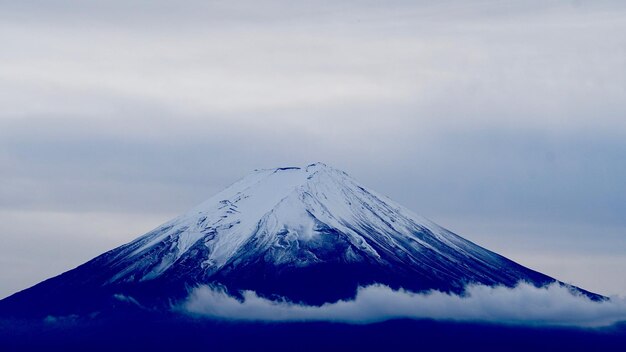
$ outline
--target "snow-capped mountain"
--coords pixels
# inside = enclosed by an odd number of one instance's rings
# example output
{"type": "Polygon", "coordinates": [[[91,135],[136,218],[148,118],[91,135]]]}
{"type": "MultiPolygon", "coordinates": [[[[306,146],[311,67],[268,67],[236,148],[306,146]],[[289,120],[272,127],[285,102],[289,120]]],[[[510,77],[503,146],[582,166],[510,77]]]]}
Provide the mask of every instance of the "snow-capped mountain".
{"type": "Polygon", "coordinates": [[[241,290],[253,290],[266,297],[279,297],[310,304],[320,304],[354,296],[358,287],[376,283],[413,291],[436,290],[460,293],[468,283],[512,286],[523,280],[541,287],[556,280],[524,267],[458,236],[440,226],[414,214],[386,197],[366,188],[345,173],[320,163],[305,166],[257,170],[191,210],[127,244],[103,254],[81,266],[14,295],[0,302],[0,312],[30,311],[63,314],[101,310],[103,306],[111,305],[111,297],[129,297],[147,307],[165,307],[174,300],[184,297],[189,289],[201,284],[221,285],[235,295],[241,290]]]}

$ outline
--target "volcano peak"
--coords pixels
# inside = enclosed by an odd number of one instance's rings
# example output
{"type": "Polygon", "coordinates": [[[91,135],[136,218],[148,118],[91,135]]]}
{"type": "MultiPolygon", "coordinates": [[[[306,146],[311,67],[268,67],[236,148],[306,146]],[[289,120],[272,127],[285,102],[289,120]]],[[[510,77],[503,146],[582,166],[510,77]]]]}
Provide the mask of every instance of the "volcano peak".
{"type": "MultiPolygon", "coordinates": [[[[68,309],[76,306],[62,296],[106,297],[121,293],[145,302],[164,304],[174,297],[184,297],[190,287],[217,283],[235,294],[243,290],[252,290],[263,296],[276,297],[313,304],[321,304],[354,297],[359,287],[377,283],[416,292],[430,290],[461,293],[468,284],[515,286],[521,280],[541,287],[556,281],[477,245],[417,215],[386,197],[370,190],[343,172],[320,162],[301,167],[284,167],[256,170],[189,211],[127,244],[112,250],[75,269],[12,296],[8,300],[22,300],[26,306],[38,292],[54,292],[68,309]]],[[[40,304],[55,300],[47,299],[40,304]]],[[[85,306],[96,304],[90,301],[85,306]]]]}

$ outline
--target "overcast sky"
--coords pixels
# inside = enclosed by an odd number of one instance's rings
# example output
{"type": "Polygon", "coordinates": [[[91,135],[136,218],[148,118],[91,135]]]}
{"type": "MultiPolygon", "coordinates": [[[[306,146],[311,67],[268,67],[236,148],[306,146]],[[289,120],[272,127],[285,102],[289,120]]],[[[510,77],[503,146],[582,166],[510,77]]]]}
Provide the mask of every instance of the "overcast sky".
{"type": "Polygon", "coordinates": [[[626,1],[326,1],[0,1],[0,298],[74,267],[111,248],[123,244],[192,207],[254,169],[322,162],[343,170],[370,187],[471,240],[534,269],[599,293],[626,295],[626,51],[626,1]]]}

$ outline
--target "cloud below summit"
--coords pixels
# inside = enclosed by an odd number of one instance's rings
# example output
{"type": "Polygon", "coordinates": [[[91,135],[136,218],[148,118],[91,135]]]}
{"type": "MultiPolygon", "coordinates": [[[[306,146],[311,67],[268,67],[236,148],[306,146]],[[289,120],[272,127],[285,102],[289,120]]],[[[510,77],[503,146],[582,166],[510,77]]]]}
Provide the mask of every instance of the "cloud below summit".
{"type": "Polygon", "coordinates": [[[626,300],[617,297],[601,302],[596,302],[556,284],[541,288],[537,288],[529,284],[522,283],[514,288],[475,285],[467,287],[467,294],[462,296],[434,291],[426,293],[413,293],[402,290],[395,291],[386,286],[376,285],[360,288],[355,299],[328,303],[321,306],[308,306],[282,301],[272,301],[258,296],[255,292],[245,291],[241,301],[227,294],[222,290],[206,286],[199,287],[192,291],[187,300],[177,309],[192,315],[206,317],[214,319],[285,322],[292,321],[329,321],[360,324],[372,323],[394,319],[428,319],[471,322],[502,323],[519,325],[599,327],[608,326],[621,321],[626,321],[626,300]]]}

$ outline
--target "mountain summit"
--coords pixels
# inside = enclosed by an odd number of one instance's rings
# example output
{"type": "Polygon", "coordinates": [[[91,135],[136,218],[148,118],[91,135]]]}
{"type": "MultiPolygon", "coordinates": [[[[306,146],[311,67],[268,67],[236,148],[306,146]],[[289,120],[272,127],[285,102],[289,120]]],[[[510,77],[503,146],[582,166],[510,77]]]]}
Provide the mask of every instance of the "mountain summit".
{"type": "Polygon", "coordinates": [[[255,171],[191,210],[129,243],[105,253],[74,269],[0,301],[0,313],[69,314],[107,310],[115,301],[112,297],[127,297],[145,307],[165,307],[173,301],[184,298],[191,288],[204,284],[219,285],[236,295],[242,290],[252,290],[266,298],[280,297],[293,301],[316,305],[353,297],[358,287],[377,283],[413,291],[437,290],[459,293],[469,284],[513,286],[522,280],[541,287],[557,280],[527,268],[473,243],[415,214],[384,196],[366,188],[345,173],[319,162],[303,167],[287,167],[255,171]]]}

